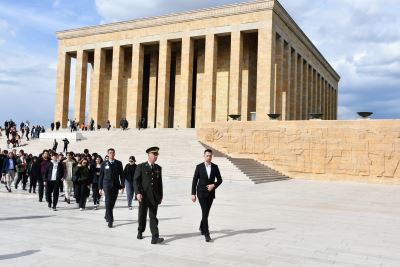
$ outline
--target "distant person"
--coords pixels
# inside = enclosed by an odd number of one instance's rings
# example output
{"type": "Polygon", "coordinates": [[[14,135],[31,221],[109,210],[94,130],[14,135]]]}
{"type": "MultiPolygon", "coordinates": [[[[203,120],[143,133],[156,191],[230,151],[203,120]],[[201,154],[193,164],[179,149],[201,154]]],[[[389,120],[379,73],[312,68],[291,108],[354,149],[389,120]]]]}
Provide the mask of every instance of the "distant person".
{"type": "Polygon", "coordinates": [[[60,121],[57,121],[56,124],[56,131],[58,131],[59,130],[61,125],[60,121]]]}
{"type": "Polygon", "coordinates": [[[9,152],[8,155],[8,157],[3,160],[2,172],[5,176],[5,185],[8,192],[11,192],[11,185],[14,180],[16,173],[16,165],[17,165],[15,156],[13,152],[9,152]]]}
{"type": "Polygon", "coordinates": [[[89,161],[85,157],[83,160],[82,158],[80,165],[77,170],[75,176],[76,174],[76,187],[78,190],[77,194],[76,192],[77,200],[78,204],[79,202],[79,207],[80,211],[81,211],[85,210],[86,206],[86,200],[90,193],[90,186],[92,178],[91,176],[91,172],[89,168],[89,161]]]}
{"type": "Polygon", "coordinates": [[[125,184],[125,189],[127,196],[127,201],[128,207],[131,211],[132,207],[132,203],[134,194],[134,176],[137,165],[135,163],[136,161],[134,156],[130,156],[129,159],[129,163],[125,166],[124,170],[125,184]]]}
{"type": "Polygon", "coordinates": [[[196,190],[197,192],[197,197],[198,197],[202,212],[202,218],[199,229],[201,234],[205,236],[205,241],[210,243],[211,239],[209,229],[208,219],[209,213],[215,197],[215,191],[222,182],[222,178],[219,169],[217,165],[211,162],[213,154],[211,149],[206,149],[204,152],[204,162],[197,165],[195,171],[192,183],[191,198],[193,202],[196,202],[196,190]]]}
{"type": "Polygon", "coordinates": [[[67,138],[65,138],[62,140],[64,144],[63,151],[63,153],[67,153],[68,149],[68,146],[70,142],[69,141],[67,138]]]}
{"type": "Polygon", "coordinates": [[[55,126],[54,122],[52,122],[51,125],[51,131],[53,131],[55,126]]]}
{"type": "Polygon", "coordinates": [[[92,190],[93,196],[94,208],[96,211],[100,203],[99,184],[99,179],[100,175],[101,165],[103,161],[101,157],[100,156],[96,156],[95,161],[92,166],[93,170],[92,175],[93,175],[92,182],[92,190]]]}
{"type": "Polygon", "coordinates": [[[57,139],[54,139],[53,146],[52,150],[55,152],[57,151],[58,143],[56,140],[57,139]]]}

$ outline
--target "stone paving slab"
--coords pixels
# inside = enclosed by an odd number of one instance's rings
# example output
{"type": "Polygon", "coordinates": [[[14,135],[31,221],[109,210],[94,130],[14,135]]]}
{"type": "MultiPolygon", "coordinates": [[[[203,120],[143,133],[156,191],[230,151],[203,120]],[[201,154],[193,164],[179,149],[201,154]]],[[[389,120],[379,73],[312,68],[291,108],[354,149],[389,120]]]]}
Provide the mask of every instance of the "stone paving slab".
{"type": "Polygon", "coordinates": [[[58,211],[48,210],[46,203],[38,203],[36,195],[21,192],[6,193],[3,184],[0,189],[0,266],[131,266],[137,264],[141,266],[400,266],[400,186],[339,182],[328,182],[305,180],[294,180],[256,185],[245,183],[223,183],[217,192],[217,197],[212,208],[210,220],[212,243],[206,243],[197,231],[201,214],[199,205],[190,201],[190,181],[186,179],[165,179],[165,202],[159,207],[160,233],[166,240],[163,245],[151,245],[149,228],[145,231],[145,240],[136,240],[137,218],[137,202],[132,212],[126,208],[125,195],[120,196],[116,204],[114,229],[107,228],[104,219],[104,209],[92,210],[92,204],[88,203],[88,209],[80,213],[75,204],[68,205],[61,200],[58,211]]]}

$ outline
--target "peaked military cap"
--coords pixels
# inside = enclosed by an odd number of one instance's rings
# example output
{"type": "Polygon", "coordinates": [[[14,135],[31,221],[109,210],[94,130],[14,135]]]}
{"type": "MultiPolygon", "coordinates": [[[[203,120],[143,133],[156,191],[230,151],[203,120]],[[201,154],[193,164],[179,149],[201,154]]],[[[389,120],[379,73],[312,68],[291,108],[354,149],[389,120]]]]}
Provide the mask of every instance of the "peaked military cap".
{"type": "Polygon", "coordinates": [[[159,151],[159,147],[151,147],[146,150],[147,155],[148,153],[152,153],[158,155],[159,151]]]}

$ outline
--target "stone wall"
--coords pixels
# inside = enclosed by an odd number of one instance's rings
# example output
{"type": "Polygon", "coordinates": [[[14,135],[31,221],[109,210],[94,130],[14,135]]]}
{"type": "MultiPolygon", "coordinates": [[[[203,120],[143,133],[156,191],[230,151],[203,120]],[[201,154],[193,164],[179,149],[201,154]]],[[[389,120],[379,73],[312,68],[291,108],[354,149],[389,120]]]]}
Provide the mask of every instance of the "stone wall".
{"type": "Polygon", "coordinates": [[[336,121],[311,120],[307,121],[228,122],[224,123],[205,123],[198,130],[198,136],[199,140],[213,147],[234,157],[253,158],[294,178],[307,178],[329,180],[351,180],[400,184],[400,120],[370,120],[336,121]]]}

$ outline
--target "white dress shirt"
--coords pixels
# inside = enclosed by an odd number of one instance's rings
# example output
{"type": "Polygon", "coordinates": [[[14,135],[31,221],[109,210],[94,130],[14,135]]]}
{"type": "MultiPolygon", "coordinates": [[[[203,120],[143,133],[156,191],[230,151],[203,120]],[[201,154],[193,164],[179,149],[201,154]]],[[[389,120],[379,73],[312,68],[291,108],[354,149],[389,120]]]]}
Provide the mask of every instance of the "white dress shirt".
{"type": "Polygon", "coordinates": [[[206,171],[207,171],[208,178],[210,178],[211,170],[211,164],[209,164],[205,162],[206,171]]]}

